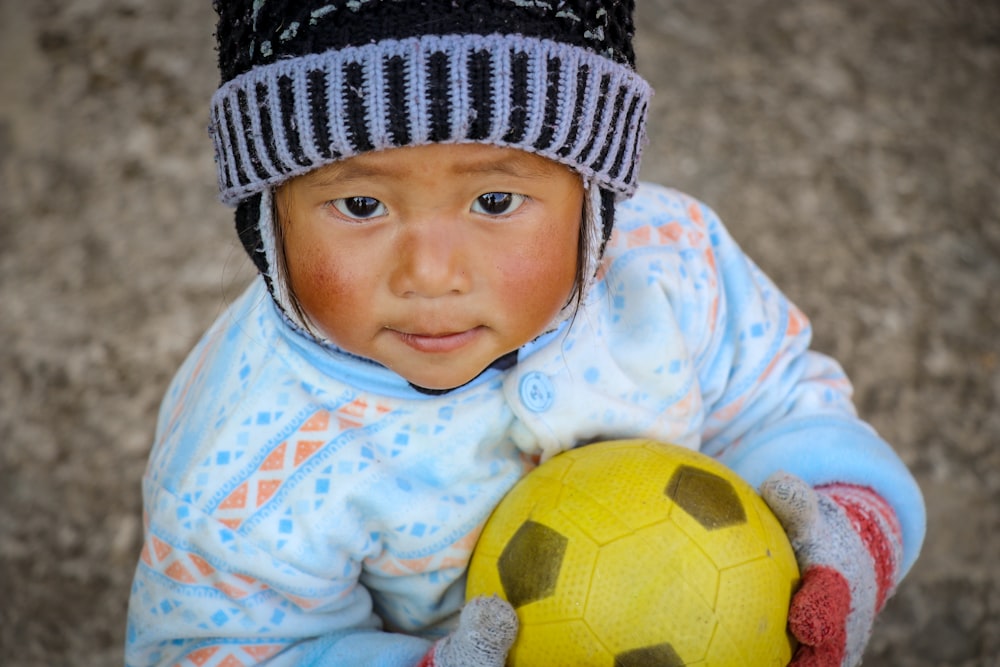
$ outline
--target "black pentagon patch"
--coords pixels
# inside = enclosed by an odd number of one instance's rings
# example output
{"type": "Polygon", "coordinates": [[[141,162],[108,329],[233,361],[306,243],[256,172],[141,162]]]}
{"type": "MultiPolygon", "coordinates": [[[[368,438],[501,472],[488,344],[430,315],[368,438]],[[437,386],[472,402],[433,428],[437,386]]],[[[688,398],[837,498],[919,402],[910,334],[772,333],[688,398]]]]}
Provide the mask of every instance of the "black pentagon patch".
{"type": "Polygon", "coordinates": [[[615,656],[614,667],[684,667],[686,663],[684,662],[669,643],[636,649],[621,653],[615,656]]]}
{"type": "Polygon", "coordinates": [[[568,542],[567,538],[551,528],[528,519],[516,532],[505,547],[498,560],[498,571],[507,600],[516,608],[528,603],[546,598],[554,593],[563,558],[568,542]]]}
{"type": "Polygon", "coordinates": [[[745,523],[746,519],[745,511],[739,498],[729,481],[709,471],[691,466],[681,465],[674,473],[665,490],[666,495],[707,530],[712,530],[745,523]]]}

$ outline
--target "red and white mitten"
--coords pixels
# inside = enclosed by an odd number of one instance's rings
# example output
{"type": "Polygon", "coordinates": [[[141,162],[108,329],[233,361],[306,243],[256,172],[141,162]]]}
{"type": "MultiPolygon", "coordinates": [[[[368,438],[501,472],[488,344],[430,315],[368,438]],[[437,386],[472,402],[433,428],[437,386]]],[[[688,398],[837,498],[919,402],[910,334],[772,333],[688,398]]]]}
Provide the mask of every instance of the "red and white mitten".
{"type": "Polygon", "coordinates": [[[799,642],[791,667],[854,667],[860,663],[876,616],[895,589],[902,557],[901,530],[893,509],[870,488],[843,484],[834,484],[813,488],[797,477],[779,472],[771,476],[761,487],[761,494],[784,527],[797,558],[802,577],[800,587],[793,597],[789,613],[789,629],[799,642]]]}
{"type": "Polygon", "coordinates": [[[503,667],[509,650],[516,638],[518,627],[516,612],[510,604],[498,597],[479,596],[469,601],[461,611],[458,626],[451,634],[435,643],[417,667],[503,667]]]}

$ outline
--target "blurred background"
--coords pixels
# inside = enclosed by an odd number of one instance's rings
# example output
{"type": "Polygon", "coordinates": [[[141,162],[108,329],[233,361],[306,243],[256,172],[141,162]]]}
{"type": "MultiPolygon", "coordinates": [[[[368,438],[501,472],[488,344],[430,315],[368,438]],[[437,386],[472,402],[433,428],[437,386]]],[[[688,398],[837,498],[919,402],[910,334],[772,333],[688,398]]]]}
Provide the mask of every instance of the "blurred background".
{"type": "MultiPolygon", "coordinates": [[[[901,452],[927,495],[930,523],[924,554],[879,621],[864,665],[994,667],[1000,663],[1000,132],[1000,5],[994,0],[844,0],[705,2],[694,0],[638,0],[638,68],[657,88],[642,178],[678,187],[712,204],[747,251],[813,319],[816,347],[839,358],[855,382],[858,409],[901,452]]],[[[216,201],[214,169],[206,130],[208,101],[217,83],[210,2],[193,0],[0,0],[0,664],[6,667],[120,665],[127,597],[141,536],[140,480],[165,384],[199,335],[252,275],[232,229],[232,213],[216,201]]]]}

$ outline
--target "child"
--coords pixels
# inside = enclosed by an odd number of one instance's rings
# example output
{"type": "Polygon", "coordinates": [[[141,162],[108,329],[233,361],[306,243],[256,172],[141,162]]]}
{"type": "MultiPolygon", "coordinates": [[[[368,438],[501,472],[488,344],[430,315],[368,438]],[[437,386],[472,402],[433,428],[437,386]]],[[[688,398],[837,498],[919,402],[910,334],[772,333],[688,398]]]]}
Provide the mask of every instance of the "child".
{"type": "Polygon", "coordinates": [[[835,362],[809,350],[809,323],[740,251],[710,209],[675,191],[636,182],[650,88],[634,71],[632,8],[629,0],[356,0],[340,3],[274,0],[217,0],[221,87],[213,98],[211,122],[223,201],[236,206],[236,229],[261,275],[205,335],[179,371],[164,401],[144,486],[146,537],[130,601],[126,662],[131,666],[160,665],[501,665],[518,629],[510,606],[496,598],[463,603],[464,573],[479,530],[494,505],[531,466],[564,450],[601,439],[647,437],[681,444],[717,457],[759,488],[788,531],[804,576],[790,611],[790,628],[800,642],[793,665],[858,665],[875,616],[918,555],[926,522],[920,491],[897,455],[853,413],[848,382],[835,362]]]}

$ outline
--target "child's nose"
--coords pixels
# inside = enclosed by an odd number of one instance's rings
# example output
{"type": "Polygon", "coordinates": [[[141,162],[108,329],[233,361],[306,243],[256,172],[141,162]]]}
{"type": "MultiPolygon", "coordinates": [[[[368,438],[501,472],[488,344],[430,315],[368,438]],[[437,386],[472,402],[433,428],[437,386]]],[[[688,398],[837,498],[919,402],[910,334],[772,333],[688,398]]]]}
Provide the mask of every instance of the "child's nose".
{"type": "Polygon", "coordinates": [[[463,293],[468,290],[471,278],[468,263],[469,253],[468,242],[459,225],[433,219],[407,225],[396,246],[397,256],[390,286],[396,295],[408,297],[418,296],[430,298],[463,293]]]}

